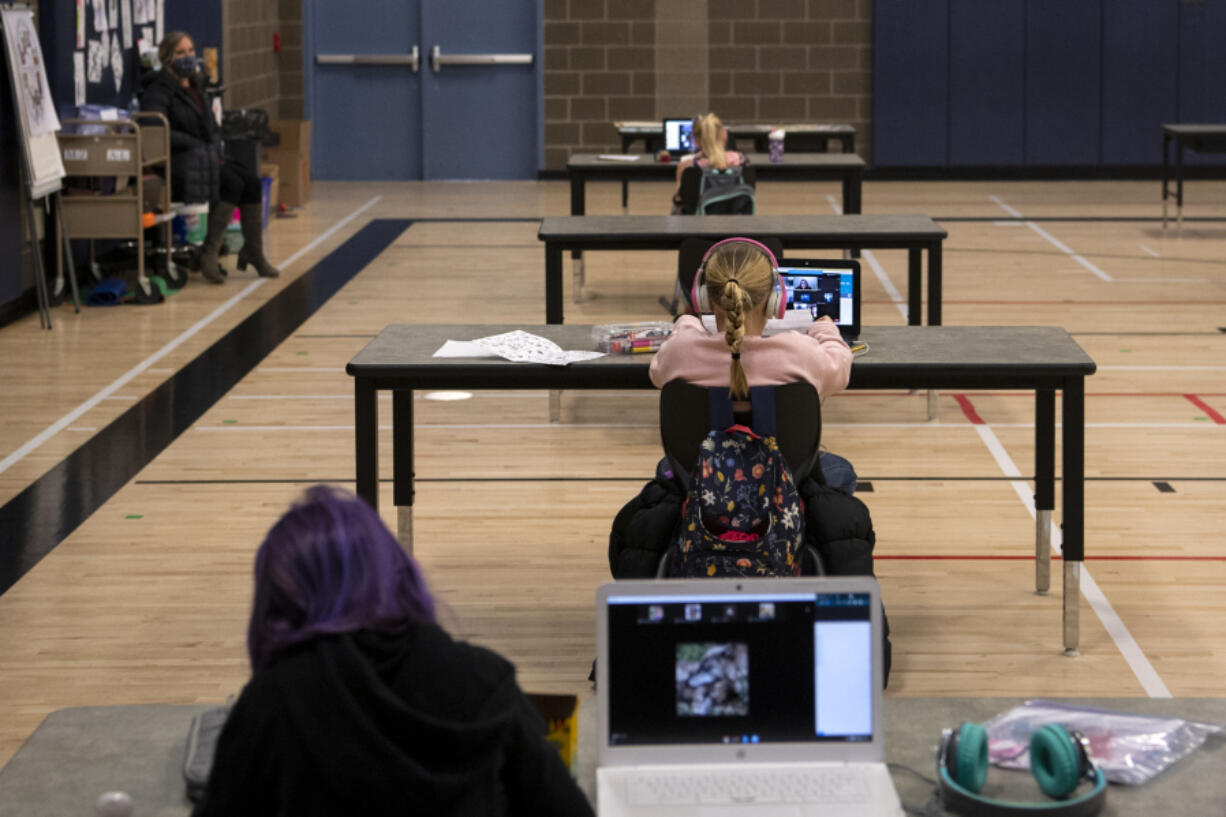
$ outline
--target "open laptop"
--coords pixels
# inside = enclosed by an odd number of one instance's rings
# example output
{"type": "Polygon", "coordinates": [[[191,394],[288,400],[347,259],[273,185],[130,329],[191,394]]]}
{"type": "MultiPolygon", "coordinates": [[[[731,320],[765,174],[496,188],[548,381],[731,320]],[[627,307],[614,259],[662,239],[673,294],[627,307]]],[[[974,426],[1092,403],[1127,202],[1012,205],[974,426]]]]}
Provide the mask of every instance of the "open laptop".
{"type": "Polygon", "coordinates": [[[663,132],[665,149],[675,158],[695,152],[693,136],[693,117],[684,118],[664,118],[663,123],[663,132]]]}
{"type": "Polygon", "coordinates": [[[819,578],[712,579],[613,582],[600,587],[597,594],[597,683],[600,731],[597,779],[598,813],[603,817],[769,817],[903,815],[884,757],[881,696],[882,681],[880,589],[873,577],[825,577],[819,578]]]}
{"type": "Polygon", "coordinates": [[[828,314],[837,325],[844,339],[849,342],[856,340],[860,334],[861,298],[860,271],[859,261],[852,259],[825,260],[817,259],[792,259],[779,261],[779,269],[787,291],[787,310],[783,319],[770,319],[763,334],[768,335],[787,329],[803,331],[814,320],[828,314]]]}

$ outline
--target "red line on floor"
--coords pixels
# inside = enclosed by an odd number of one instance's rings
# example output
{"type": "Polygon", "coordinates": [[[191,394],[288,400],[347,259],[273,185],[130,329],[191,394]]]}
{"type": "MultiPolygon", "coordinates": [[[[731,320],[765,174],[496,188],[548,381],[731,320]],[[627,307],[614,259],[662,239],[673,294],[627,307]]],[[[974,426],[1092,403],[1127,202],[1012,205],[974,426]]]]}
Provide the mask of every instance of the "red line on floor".
{"type": "Polygon", "coordinates": [[[1213,422],[1219,425],[1226,425],[1226,418],[1208,405],[1196,395],[1190,394],[1184,394],[1183,396],[1194,405],[1206,413],[1213,422]]]}
{"type": "Polygon", "coordinates": [[[954,394],[953,397],[958,403],[967,419],[973,424],[985,424],[983,420],[977,413],[971,401],[963,394],[954,394]]]}

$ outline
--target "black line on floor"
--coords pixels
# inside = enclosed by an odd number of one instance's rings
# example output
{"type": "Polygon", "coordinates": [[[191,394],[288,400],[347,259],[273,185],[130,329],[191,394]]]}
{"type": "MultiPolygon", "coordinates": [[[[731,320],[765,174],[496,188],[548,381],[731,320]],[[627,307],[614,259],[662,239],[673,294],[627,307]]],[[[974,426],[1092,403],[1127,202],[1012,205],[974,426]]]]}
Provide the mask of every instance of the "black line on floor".
{"type": "Polygon", "coordinates": [[[0,508],[0,531],[4,531],[4,544],[0,549],[0,595],[7,590],[139,472],[337,292],[399,237],[414,221],[405,219],[374,219],[146,396],[0,508]]]}

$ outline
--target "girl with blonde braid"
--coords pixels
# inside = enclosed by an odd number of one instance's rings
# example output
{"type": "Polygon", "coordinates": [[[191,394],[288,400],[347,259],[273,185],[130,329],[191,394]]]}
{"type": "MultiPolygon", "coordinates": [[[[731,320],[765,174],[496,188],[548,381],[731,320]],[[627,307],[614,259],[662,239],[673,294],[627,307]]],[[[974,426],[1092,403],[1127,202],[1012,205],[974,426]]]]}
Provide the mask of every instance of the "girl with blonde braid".
{"type": "MultiPolygon", "coordinates": [[[[785,299],[775,259],[766,246],[748,238],[732,238],[716,243],[706,255],[694,280],[692,302],[697,312],[713,312],[718,332],[710,334],[696,315],[683,315],[676,321],[672,335],[656,353],[650,367],[651,382],[658,387],[677,378],[701,386],[728,386],[736,411],[748,411],[750,386],[779,385],[803,380],[812,383],[823,400],[847,387],[853,355],[832,320],[825,316],[812,323],[806,332],[786,331],[767,337],[762,336],[768,319],[778,308],[779,299],[785,299]]],[[[820,461],[827,484],[853,494],[857,478],[848,460],[823,450],[820,461]]]]}

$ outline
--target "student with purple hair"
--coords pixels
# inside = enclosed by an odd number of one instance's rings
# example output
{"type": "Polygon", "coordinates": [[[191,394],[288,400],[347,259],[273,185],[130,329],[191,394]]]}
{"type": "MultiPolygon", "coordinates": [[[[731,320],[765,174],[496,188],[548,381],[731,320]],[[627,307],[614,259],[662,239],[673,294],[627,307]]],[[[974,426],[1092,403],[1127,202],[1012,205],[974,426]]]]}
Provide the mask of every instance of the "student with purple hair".
{"type": "Polygon", "coordinates": [[[513,665],[491,651],[451,639],[435,621],[434,604],[418,568],[367,503],[341,490],[320,486],[311,489],[272,527],[256,555],[254,600],[247,640],[253,675],[239,697],[220,736],[206,795],[195,817],[247,815],[448,815],[592,815],[591,806],[570,776],[557,751],[544,740],[544,725],[516,683],[513,665]]]}

